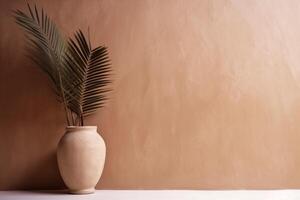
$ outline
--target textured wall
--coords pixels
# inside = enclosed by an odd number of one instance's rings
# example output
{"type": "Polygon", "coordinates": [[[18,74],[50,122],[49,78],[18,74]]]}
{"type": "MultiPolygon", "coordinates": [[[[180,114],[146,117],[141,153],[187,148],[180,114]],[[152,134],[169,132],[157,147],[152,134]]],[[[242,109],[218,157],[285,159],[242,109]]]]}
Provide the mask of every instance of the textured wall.
{"type": "MultiPolygon", "coordinates": [[[[115,73],[114,93],[108,106],[88,121],[90,125],[97,124],[107,144],[107,159],[102,180],[98,183],[98,188],[237,188],[300,188],[300,12],[300,1],[296,0],[103,0],[78,1],[80,0],[48,1],[37,1],[69,36],[77,27],[86,30],[90,26],[92,43],[105,44],[109,47],[115,73]]],[[[56,102],[45,76],[24,57],[24,37],[9,15],[12,8],[24,8],[24,0],[2,0],[0,4],[0,109],[0,189],[38,188],[54,188],[63,186],[57,167],[55,157],[55,147],[64,130],[64,117],[61,106],[56,102]]]]}

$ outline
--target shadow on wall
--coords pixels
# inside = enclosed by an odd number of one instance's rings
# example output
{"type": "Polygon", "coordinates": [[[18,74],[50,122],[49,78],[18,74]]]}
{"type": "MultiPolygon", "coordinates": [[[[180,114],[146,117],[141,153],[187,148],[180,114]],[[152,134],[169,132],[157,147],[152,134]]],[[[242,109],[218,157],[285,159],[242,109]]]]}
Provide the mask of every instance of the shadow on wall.
{"type": "Polygon", "coordinates": [[[65,187],[61,178],[60,177],[59,171],[57,165],[56,156],[56,152],[51,152],[48,154],[46,154],[42,157],[38,159],[33,163],[31,163],[27,168],[26,166],[26,171],[17,183],[16,185],[12,186],[12,188],[29,189],[39,189],[39,190],[43,189],[47,190],[50,189],[54,189],[65,188],[65,187]],[[51,166],[51,168],[48,167],[51,166]]]}
{"type": "Polygon", "coordinates": [[[15,24],[10,12],[19,3],[15,1],[6,2],[2,1],[0,4],[1,8],[5,7],[0,14],[0,32],[2,33],[0,39],[0,60],[1,64],[0,71],[0,105],[1,109],[0,120],[0,128],[1,132],[0,145],[0,190],[15,189],[51,189],[65,187],[59,173],[56,158],[56,146],[61,136],[64,132],[64,116],[59,104],[56,100],[46,76],[26,57],[25,52],[24,36],[15,24]]]}
{"type": "MultiPolygon", "coordinates": [[[[9,57],[5,60],[5,65],[11,67],[1,68],[1,77],[2,83],[0,87],[2,94],[0,100],[1,109],[0,124],[1,135],[0,144],[0,189],[56,189],[64,186],[58,170],[55,151],[57,143],[64,132],[64,117],[62,112],[60,112],[60,105],[56,100],[45,76],[24,56],[24,52],[16,52],[23,55],[16,59],[9,57]]],[[[7,48],[8,53],[12,55],[13,48],[9,48],[1,43],[1,51],[5,55],[3,48],[7,48]]],[[[15,48],[19,48],[20,44],[15,44],[15,48]]]]}

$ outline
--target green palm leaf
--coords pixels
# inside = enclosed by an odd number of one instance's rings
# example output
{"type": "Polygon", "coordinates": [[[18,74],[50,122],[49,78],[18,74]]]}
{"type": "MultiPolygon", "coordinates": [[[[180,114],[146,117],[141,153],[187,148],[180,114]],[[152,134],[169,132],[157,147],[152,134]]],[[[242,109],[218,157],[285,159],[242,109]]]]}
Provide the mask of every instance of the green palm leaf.
{"type": "Polygon", "coordinates": [[[19,10],[14,11],[14,16],[16,23],[26,31],[26,38],[27,38],[29,54],[28,55],[32,60],[34,62],[46,73],[52,82],[54,86],[55,92],[58,96],[60,101],[61,101],[65,104],[65,108],[67,120],[69,126],[70,122],[66,106],[64,94],[64,84],[68,83],[64,80],[62,80],[63,65],[63,61],[65,56],[65,42],[58,29],[48,16],[44,13],[43,9],[39,13],[36,6],[34,6],[34,11],[28,3],[28,9],[30,14],[28,15],[23,12],[19,10]]]}
{"type": "Polygon", "coordinates": [[[57,27],[44,12],[43,9],[39,12],[35,5],[33,10],[28,3],[29,15],[19,10],[14,11],[14,16],[16,23],[26,31],[26,38],[28,43],[29,57],[46,73],[53,84],[56,95],[57,94],[59,101],[63,103],[66,115],[68,125],[83,125],[85,117],[95,112],[98,108],[102,107],[107,99],[106,94],[109,90],[107,86],[111,83],[110,77],[111,71],[107,48],[102,46],[92,49],[90,42],[84,35],[81,30],[75,33],[75,38],[65,42],[57,27]]]}
{"type": "Polygon", "coordinates": [[[83,125],[83,118],[93,113],[104,105],[107,99],[106,94],[109,90],[108,86],[111,82],[110,78],[111,72],[110,60],[109,60],[107,48],[102,46],[97,47],[93,49],[91,48],[90,41],[86,39],[86,38],[80,29],[79,31],[75,33],[75,39],[70,39],[68,43],[68,51],[65,62],[65,69],[72,71],[73,76],[72,79],[73,85],[69,85],[67,98],[69,101],[69,106],[71,110],[77,114],[80,118],[80,124],[83,125]]]}

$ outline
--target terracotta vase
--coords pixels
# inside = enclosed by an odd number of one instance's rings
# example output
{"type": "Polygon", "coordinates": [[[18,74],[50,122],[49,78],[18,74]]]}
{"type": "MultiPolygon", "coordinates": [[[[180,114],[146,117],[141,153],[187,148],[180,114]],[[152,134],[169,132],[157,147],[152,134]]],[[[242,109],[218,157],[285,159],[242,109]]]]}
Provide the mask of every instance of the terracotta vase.
{"type": "Polygon", "coordinates": [[[66,128],[66,133],[61,139],[58,145],[57,152],[57,157],[60,173],[66,185],[69,189],[69,192],[75,194],[86,194],[95,192],[95,187],[101,176],[103,170],[105,159],[106,151],[106,147],[104,141],[101,136],[97,132],[97,126],[70,126],[66,128]]]}

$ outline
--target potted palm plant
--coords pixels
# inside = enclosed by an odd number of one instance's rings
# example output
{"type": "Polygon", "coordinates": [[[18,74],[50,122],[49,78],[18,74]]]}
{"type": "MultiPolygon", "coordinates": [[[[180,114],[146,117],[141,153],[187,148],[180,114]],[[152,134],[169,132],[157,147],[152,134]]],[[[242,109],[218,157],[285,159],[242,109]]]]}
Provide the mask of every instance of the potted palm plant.
{"type": "Polygon", "coordinates": [[[101,176],[104,165],[106,152],[105,144],[102,138],[97,132],[97,126],[86,126],[85,121],[86,117],[94,113],[103,106],[107,99],[107,92],[111,90],[108,87],[110,83],[111,67],[107,48],[103,46],[99,46],[92,48],[89,37],[86,37],[80,29],[75,33],[73,38],[65,39],[55,24],[43,10],[38,10],[36,6],[32,7],[28,4],[28,14],[20,10],[14,10],[14,17],[17,24],[25,31],[28,45],[28,55],[31,59],[48,77],[52,83],[54,91],[65,112],[66,121],[67,125],[65,133],[59,142],[57,150],[57,157],[59,169],[62,177],[66,185],[71,193],[79,194],[92,193],[101,176]]]}

